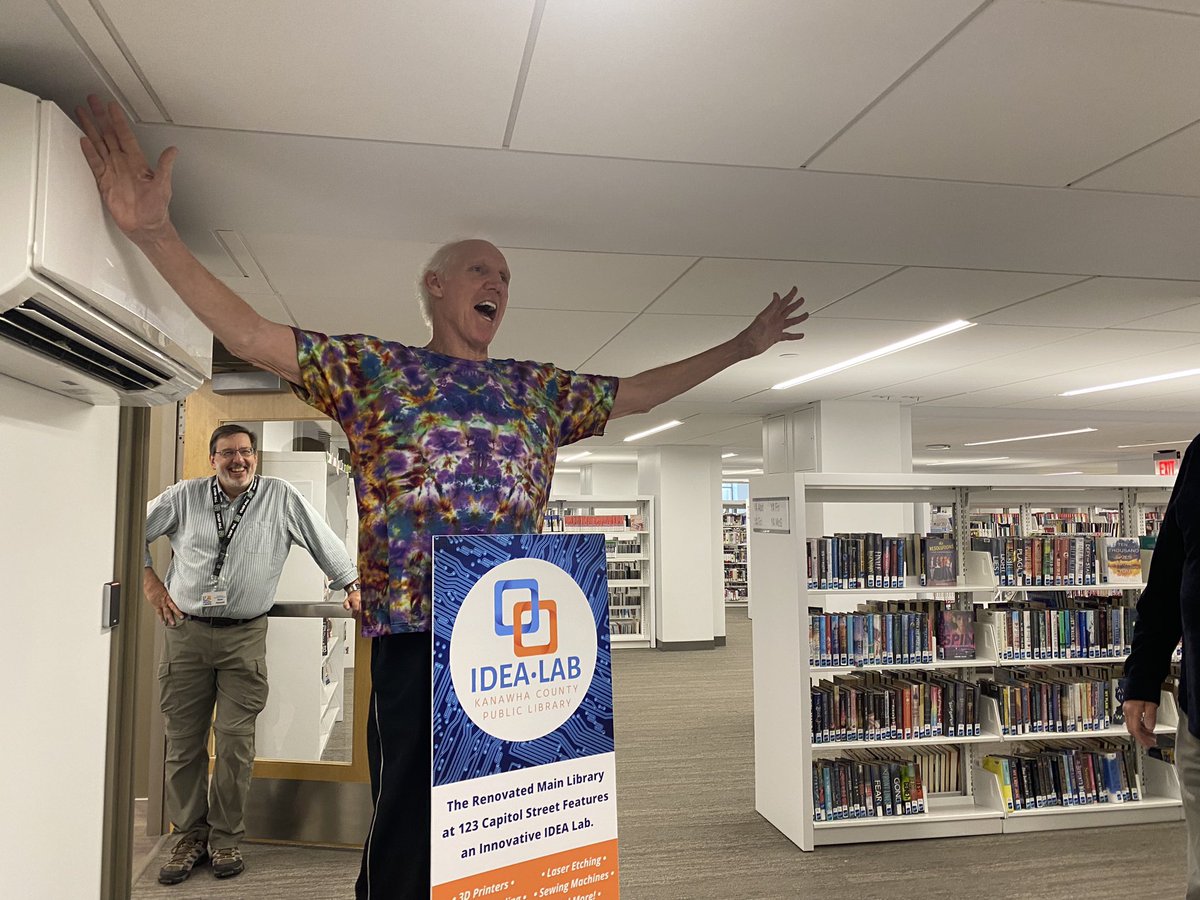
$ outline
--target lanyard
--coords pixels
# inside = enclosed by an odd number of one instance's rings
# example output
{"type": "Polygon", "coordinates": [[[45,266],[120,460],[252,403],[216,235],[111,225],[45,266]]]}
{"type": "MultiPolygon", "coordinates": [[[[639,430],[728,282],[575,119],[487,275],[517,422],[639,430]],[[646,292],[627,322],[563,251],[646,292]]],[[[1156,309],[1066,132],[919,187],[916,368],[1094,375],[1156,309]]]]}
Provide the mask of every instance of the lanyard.
{"type": "Polygon", "coordinates": [[[218,485],[218,480],[215,476],[211,483],[212,501],[219,542],[219,547],[212,577],[213,584],[217,583],[224,564],[230,542],[239,525],[242,518],[259,485],[259,474],[255,476],[250,486],[244,493],[226,531],[222,510],[222,492],[218,485]]]}

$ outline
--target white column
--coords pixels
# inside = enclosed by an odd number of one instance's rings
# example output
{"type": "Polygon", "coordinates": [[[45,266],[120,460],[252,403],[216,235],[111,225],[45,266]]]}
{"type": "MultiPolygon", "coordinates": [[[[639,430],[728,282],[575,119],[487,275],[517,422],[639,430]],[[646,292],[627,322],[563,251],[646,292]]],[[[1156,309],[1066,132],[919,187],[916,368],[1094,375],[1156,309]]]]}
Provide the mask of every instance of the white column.
{"type": "Polygon", "coordinates": [[[655,496],[654,522],[657,551],[655,563],[656,629],[660,649],[702,649],[724,644],[725,633],[721,551],[720,508],[721,461],[718,447],[666,446],[638,452],[638,493],[655,496]]]}
{"type": "MultiPolygon", "coordinates": [[[[820,401],[800,408],[793,412],[764,419],[764,470],[767,474],[793,472],[889,473],[911,472],[911,409],[889,401],[820,401]]],[[[912,506],[907,504],[825,503],[806,505],[806,534],[817,535],[846,531],[882,531],[892,534],[914,530],[912,506]]]]}
{"type": "Polygon", "coordinates": [[[594,463],[581,465],[581,493],[586,496],[605,497],[630,497],[638,495],[638,467],[636,463],[594,463]]]}

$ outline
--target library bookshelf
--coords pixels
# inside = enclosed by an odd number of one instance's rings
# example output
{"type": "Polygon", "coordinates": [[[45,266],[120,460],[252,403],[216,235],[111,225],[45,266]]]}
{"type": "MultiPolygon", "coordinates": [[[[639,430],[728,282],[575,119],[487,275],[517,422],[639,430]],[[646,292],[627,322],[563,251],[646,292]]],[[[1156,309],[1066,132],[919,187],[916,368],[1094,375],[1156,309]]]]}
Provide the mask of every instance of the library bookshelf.
{"type": "Polygon", "coordinates": [[[546,512],[543,532],[602,532],[605,536],[609,592],[610,643],[613,648],[646,648],[655,646],[655,541],[652,496],[567,496],[551,496],[546,512]]]}
{"type": "Polygon", "coordinates": [[[724,601],[728,605],[735,606],[748,604],[749,569],[746,524],[747,503],[743,500],[724,500],[722,504],[722,532],[724,601]]]}
{"type": "MultiPolygon", "coordinates": [[[[1084,587],[1001,587],[970,550],[972,510],[1004,508],[1101,508],[1118,510],[1120,535],[1135,536],[1145,532],[1148,509],[1162,509],[1169,498],[1172,480],[1153,476],[1064,476],[1047,485],[1045,477],[785,473],[751,477],[747,527],[749,548],[755,562],[749,581],[754,598],[753,657],[756,810],[803,850],[822,845],[1020,832],[1183,820],[1179,786],[1173,767],[1144,753],[1117,723],[1085,731],[1002,734],[997,700],[977,692],[978,733],[874,740],[813,740],[813,695],[835,677],[877,672],[891,677],[979,682],[1017,669],[1063,671],[1075,666],[1100,667],[1119,676],[1123,655],[1046,659],[1004,659],[994,623],[975,622],[976,657],[889,665],[816,665],[810,657],[810,612],[850,612],[862,601],[938,600],[955,609],[980,609],[1029,590],[1108,592],[1131,603],[1140,585],[1099,585],[1084,587]],[[959,573],[954,586],[922,587],[910,577],[905,588],[812,590],[808,584],[806,527],[821,529],[820,533],[872,531],[892,535],[917,531],[933,506],[951,509],[959,573]],[[851,816],[815,821],[814,760],[824,772],[851,750],[895,756],[938,751],[954,747],[955,790],[924,792],[924,810],[910,814],[851,816]],[[1077,746],[1096,757],[1106,750],[1123,755],[1127,772],[1140,789],[1139,798],[1008,811],[999,775],[983,766],[984,757],[1028,754],[1035,745],[1051,756],[1077,746]]],[[[1173,732],[1178,716],[1171,694],[1163,692],[1158,731],[1173,732]]]]}

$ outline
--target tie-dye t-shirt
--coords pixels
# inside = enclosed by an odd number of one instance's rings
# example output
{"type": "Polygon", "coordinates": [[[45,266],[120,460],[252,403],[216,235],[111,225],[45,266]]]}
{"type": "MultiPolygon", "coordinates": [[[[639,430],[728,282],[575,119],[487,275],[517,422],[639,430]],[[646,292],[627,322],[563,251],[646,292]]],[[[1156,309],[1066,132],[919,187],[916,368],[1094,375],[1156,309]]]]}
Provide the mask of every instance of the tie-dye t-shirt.
{"type": "Polygon", "coordinates": [[[364,335],[331,336],[295,329],[302,386],[292,386],[298,396],[339,423],[348,437],[358,493],[360,570],[364,636],[430,630],[432,536],[436,534],[535,533],[541,530],[557,447],[602,433],[617,394],[618,378],[575,374],[548,364],[507,360],[470,361],[364,335]]]}

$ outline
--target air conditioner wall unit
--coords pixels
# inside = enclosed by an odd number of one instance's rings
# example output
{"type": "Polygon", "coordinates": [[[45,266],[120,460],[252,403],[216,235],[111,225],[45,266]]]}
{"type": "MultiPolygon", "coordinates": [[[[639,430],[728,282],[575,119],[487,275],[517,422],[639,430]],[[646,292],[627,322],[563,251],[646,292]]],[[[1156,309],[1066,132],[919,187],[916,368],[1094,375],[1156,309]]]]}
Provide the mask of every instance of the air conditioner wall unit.
{"type": "Polygon", "coordinates": [[[0,373],[94,405],[153,405],[180,400],[200,386],[212,371],[212,336],[105,213],[92,174],[79,148],[80,129],[56,105],[17,89],[0,84],[0,373]]]}

